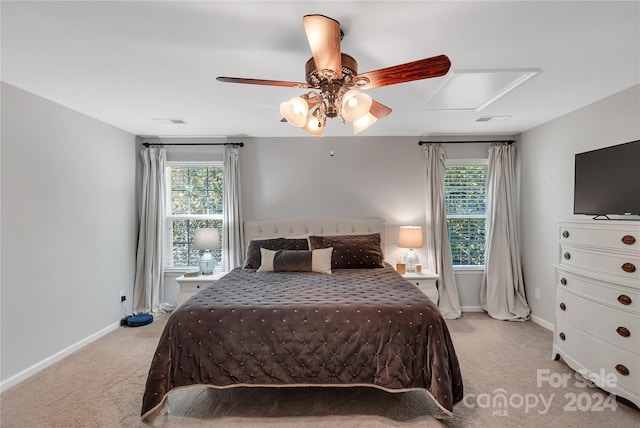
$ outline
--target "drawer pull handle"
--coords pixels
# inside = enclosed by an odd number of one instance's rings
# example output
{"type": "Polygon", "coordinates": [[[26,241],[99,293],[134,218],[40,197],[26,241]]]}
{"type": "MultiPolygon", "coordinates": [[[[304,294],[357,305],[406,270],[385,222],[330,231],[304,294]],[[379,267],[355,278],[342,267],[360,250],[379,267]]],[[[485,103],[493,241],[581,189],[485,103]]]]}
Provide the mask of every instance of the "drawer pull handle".
{"type": "Polygon", "coordinates": [[[632,299],[629,296],[625,295],[619,295],[617,299],[621,304],[625,305],[629,305],[632,303],[632,299]]]}
{"type": "Polygon", "coordinates": [[[626,327],[621,326],[617,328],[616,331],[620,336],[625,337],[629,337],[631,333],[630,332],[626,327]]]}
{"type": "Polygon", "coordinates": [[[565,334],[563,332],[559,333],[559,335],[560,339],[564,341],[566,338],[565,334]]]}
{"type": "Polygon", "coordinates": [[[622,364],[619,364],[615,366],[615,368],[621,375],[628,376],[630,372],[628,368],[622,364]]]}
{"type": "Polygon", "coordinates": [[[572,257],[571,256],[569,252],[565,252],[567,253],[564,253],[564,257],[567,261],[568,260],[572,257]]]}
{"type": "Polygon", "coordinates": [[[632,273],[636,271],[636,268],[634,264],[632,263],[627,262],[622,265],[622,270],[628,273],[632,273]]]}
{"type": "Polygon", "coordinates": [[[566,310],[566,306],[565,303],[560,303],[560,306],[559,304],[560,309],[564,311],[566,310]]]}
{"type": "Polygon", "coordinates": [[[563,231],[562,235],[564,238],[568,238],[570,235],[569,231],[565,230],[566,231],[563,231]]]}
{"type": "Polygon", "coordinates": [[[636,242],[636,238],[634,236],[630,235],[625,235],[621,240],[623,243],[627,245],[631,245],[635,243],[636,242]]]}
{"type": "Polygon", "coordinates": [[[562,277],[564,278],[561,278],[560,282],[562,285],[566,285],[567,283],[567,282],[566,278],[562,277]]]}

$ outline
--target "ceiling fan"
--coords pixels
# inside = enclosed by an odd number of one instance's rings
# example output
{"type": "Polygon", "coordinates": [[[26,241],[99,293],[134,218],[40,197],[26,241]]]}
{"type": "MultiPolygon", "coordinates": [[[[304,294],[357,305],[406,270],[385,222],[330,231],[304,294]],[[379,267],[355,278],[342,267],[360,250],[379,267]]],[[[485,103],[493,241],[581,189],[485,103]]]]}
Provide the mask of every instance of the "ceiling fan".
{"type": "Polygon", "coordinates": [[[339,22],[326,16],[314,14],[303,16],[303,23],[312,54],[305,66],[305,83],[285,81],[227,77],[217,77],[217,81],[226,82],[287,87],[309,88],[313,90],[303,95],[291,99],[281,104],[280,109],[285,121],[304,130],[311,135],[323,136],[327,118],[341,117],[344,122],[352,122],[356,134],[392,112],[390,108],[372,99],[360,90],[385,86],[442,76],[448,72],[451,63],[445,54],[364,73],[358,75],[356,59],[340,51],[340,44],[343,34],[339,22]]]}

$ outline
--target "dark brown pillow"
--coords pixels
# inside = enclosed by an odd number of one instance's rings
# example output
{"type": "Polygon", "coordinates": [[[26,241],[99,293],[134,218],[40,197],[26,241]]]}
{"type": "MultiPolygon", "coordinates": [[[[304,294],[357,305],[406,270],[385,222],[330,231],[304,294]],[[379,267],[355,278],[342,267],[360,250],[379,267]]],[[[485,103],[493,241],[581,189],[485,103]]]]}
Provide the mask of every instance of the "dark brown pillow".
{"type": "Polygon", "coordinates": [[[308,242],[306,238],[271,238],[273,239],[251,240],[248,247],[244,267],[246,269],[259,269],[261,262],[261,257],[260,248],[265,248],[271,250],[309,250],[308,242]]]}
{"type": "Polygon", "coordinates": [[[333,249],[332,247],[324,249],[306,250],[279,250],[275,251],[261,248],[261,265],[256,272],[318,272],[327,274],[331,274],[331,257],[333,249]]]}
{"type": "Polygon", "coordinates": [[[332,260],[331,269],[360,268],[379,268],[384,267],[383,256],[380,243],[380,233],[364,235],[348,235],[326,236],[310,236],[309,241],[310,249],[315,249],[333,247],[332,260]]]}

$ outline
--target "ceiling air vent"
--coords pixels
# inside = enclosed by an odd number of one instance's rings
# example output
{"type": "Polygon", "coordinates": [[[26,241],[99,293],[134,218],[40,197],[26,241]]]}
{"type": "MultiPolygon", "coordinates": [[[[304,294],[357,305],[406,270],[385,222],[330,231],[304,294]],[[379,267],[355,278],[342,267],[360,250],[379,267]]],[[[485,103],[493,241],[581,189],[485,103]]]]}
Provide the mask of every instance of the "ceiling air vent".
{"type": "Polygon", "coordinates": [[[167,124],[171,124],[178,125],[187,124],[187,122],[182,119],[178,118],[164,118],[160,117],[162,118],[151,118],[151,120],[156,121],[163,122],[167,124]]]}
{"type": "Polygon", "coordinates": [[[478,122],[499,122],[507,120],[511,116],[482,116],[475,121],[478,122]]]}

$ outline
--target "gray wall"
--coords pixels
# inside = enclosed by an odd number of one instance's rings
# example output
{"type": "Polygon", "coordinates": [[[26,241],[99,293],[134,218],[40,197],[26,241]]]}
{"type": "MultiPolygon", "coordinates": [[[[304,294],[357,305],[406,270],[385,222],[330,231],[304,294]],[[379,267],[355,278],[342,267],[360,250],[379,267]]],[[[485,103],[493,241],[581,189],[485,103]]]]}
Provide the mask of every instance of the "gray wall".
{"type": "MultiPolygon", "coordinates": [[[[387,261],[393,262],[408,250],[396,247],[398,228],[403,225],[425,226],[425,161],[422,147],[418,145],[419,137],[334,137],[316,138],[303,137],[299,138],[276,138],[242,139],[247,144],[241,151],[241,165],[244,220],[271,219],[315,214],[345,217],[381,217],[387,219],[388,231],[387,261]]],[[[473,271],[456,274],[462,306],[471,309],[479,308],[479,290],[482,271],[473,271]]],[[[487,158],[489,144],[444,144],[447,158],[487,158]]],[[[416,250],[421,260],[425,260],[427,254],[425,248],[416,250]]],[[[465,136],[464,139],[477,139],[477,136],[465,136]]],[[[501,135],[500,139],[510,138],[501,135]]]]}
{"type": "Polygon", "coordinates": [[[640,86],[636,86],[521,134],[521,178],[520,201],[523,266],[526,288],[533,314],[545,323],[553,323],[555,319],[555,274],[553,265],[558,262],[559,220],[571,218],[587,219],[587,216],[573,216],[574,154],[640,139],[640,86]],[[536,287],[540,289],[541,298],[537,300],[533,296],[536,287]]]}
{"type": "MultiPolygon", "coordinates": [[[[1,227],[1,381],[12,377],[106,329],[113,328],[123,313],[118,301],[119,290],[125,290],[130,304],[135,265],[136,227],[135,174],[137,154],[134,136],[98,121],[3,83],[2,92],[1,227]]],[[[363,217],[382,217],[388,220],[388,260],[393,261],[406,251],[395,246],[399,225],[424,225],[424,158],[417,137],[354,137],[346,138],[241,139],[248,144],[241,151],[244,219],[263,219],[312,214],[363,217]]],[[[572,216],[573,154],[640,138],[640,87],[635,87],[522,134],[519,148],[522,253],[527,294],[533,297],[535,288],[541,288],[541,300],[529,299],[534,314],[540,322],[554,322],[554,265],[557,257],[557,221],[572,216]]],[[[478,306],[479,274],[471,272],[457,274],[462,307],[478,306]]],[[[445,145],[448,158],[486,157],[486,145],[445,145]]],[[[419,249],[419,257],[426,258],[425,249],[419,249]]]]}
{"type": "Polygon", "coordinates": [[[130,308],[134,275],[137,221],[135,195],[135,136],[2,82],[1,233],[1,377],[3,381],[106,329],[115,326],[124,313],[119,301],[119,290],[125,290],[130,308]]]}

